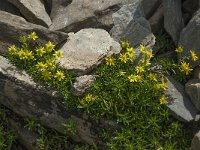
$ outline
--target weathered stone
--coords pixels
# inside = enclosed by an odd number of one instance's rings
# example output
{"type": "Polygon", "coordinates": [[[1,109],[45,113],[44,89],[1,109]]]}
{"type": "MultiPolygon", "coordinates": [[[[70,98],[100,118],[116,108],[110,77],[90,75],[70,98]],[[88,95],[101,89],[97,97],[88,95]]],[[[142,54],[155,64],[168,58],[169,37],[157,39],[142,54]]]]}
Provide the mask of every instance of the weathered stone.
{"type": "Polygon", "coordinates": [[[191,148],[191,150],[199,150],[200,146],[200,130],[194,137],[192,141],[191,148]]]}
{"type": "Polygon", "coordinates": [[[85,116],[82,110],[66,110],[63,103],[64,99],[57,95],[53,94],[53,91],[43,88],[45,87],[40,86],[34,82],[32,80],[25,72],[18,69],[7,61],[6,59],[1,56],[0,57],[0,103],[8,108],[17,114],[22,117],[29,117],[34,118],[39,121],[45,126],[53,129],[59,132],[64,134],[64,128],[63,124],[70,118],[76,121],[77,126],[77,130],[76,134],[72,138],[78,141],[83,141],[91,144],[100,142],[99,138],[95,135],[95,131],[98,127],[89,122],[85,116]]]}
{"type": "MultiPolygon", "coordinates": [[[[144,18],[144,14],[142,6],[140,0],[136,0],[131,4],[125,5],[119,10],[115,13],[113,15],[114,26],[111,30],[110,33],[114,39],[118,40],[119,41],[124,40],[128,40],[131,44],[133,47],[137,47],[142,43],[150,49],[154,46],[155,42],[155,36],[152,34],[151,29],[151,28],[148,21],[144,18]]],[[[136,50],[136,60],[139,55],[140,55],[140,51],[136,50]]]]}
{"type": "Polygon", "coordinates": [[[95,1],[87,0],[68,0],[64,1],[60,0],[53,0],[52,6],[52,10],[51,14],[52,22],[50,29],[54,30],[58,30],[66,32],[76,32],[84,28],[99,28],[110,29],[112,24],[113,24],[111,16],[111,13],[118,10],[123,4],[131,3],[133,1],[131,0],[113,0],[109,1],[101,0],[93,0],[95,1]]]}
{"type": "Polygon", "coordinates": [[[186,92],[189,96],[191,100],[197,109],[200,110],[200,79],[192,79],[188,81],[185,86],[185,90],[186,92]]]}
{"type": "Polygon", "coordinates": [[[184,26],[183,18],[182,17],[181,4],[181,0],[165,0],[163,1],[164,11],[164,27],[165,29],[172,38],[175,44],[178,44],[179,37],[180,33],[184,26]]]}
{"type": "Polygon", "coordinates": [[[85,75],[83,76],[77,77],[71,88],[71,90],[72,94],[76,96],[80,96],[85,93],[87,89],[89,89],[96,78],[96,76],[94,75],[85,75]]]}
{"type": "Polygon", "coordinates": [[[198,111],[197,110],[187,95],[184,90],[184,87],[178,82],[173,79],[174,78],[168,77],[168,87],[165,93],[167,95],[168,99],[168,101],[167,106],[174,117],[175,117],[181,121],[188,122],[193,121],[198,111]]]}
{"type": "Polygon", "coordinates": [[[23,18],[3,11],[0,11],[0,35],[0,52],[3,53],[7,53],[8,46],[12,45],[13,44],[18,44],[19,36],[30,34],[30,32],[31,32],[35,31],[38,35],[40,39],[39,40],[39,41],[44,43],[45,42],[51,41],[57,44],[66,40],[68,36],[67,35],[67,34],[61,32],[51,31],[39,25],[34,25],[36,24],[29,23],[24,19],[23,18]]]}
{"type": "Polygon", "coordinates": [[[151,17],[159,6],[161,4],[162,0],[142,0],[142,4],[145,16],[147,19],[151,17]]]}
{"type": "Polygon", "coordinates": [[[48,27],[51,25],[51,20],[46,11],[44,5],[41,0],[33,0],[35,1],[31,0],[8,0],[9,2],[13,4],[20,9],[20,11],[26,19],[30,22],[41,25],[48,27]]]}
{"type": "Polygon", "coordinates": [[[200,65],[198,67],[197,65],[194,69],[193,76],[194,79],[200,79],[200,65]]]}
{"type": "Polygon", "coordinates": [[[14,130],[17,135],[17,137],[20,143],[21,144],[28,150],[39,150],[39,148],[37,146],[37,140],[39,137],[39,135],[35,133],[30,131],[26,128],[24,126],[22,123],[13,119],[9,118],[8,121],[9,119],[9,126],[13,128],[11,129],[14,130]]]}
{"type": "MultiPolygon", "coordinates": [[[[182,56],[186,56],[186,57],[190,56],[190,50],[193,49],[200,59],[200,57],[200,25],[200,11],[199,9],[196,13],[196,15],[192,18],[188,24],[183,30],[180,35],[180,38],[179,45],[182,45],[184,48],[184,52],[183,50],[182,56]]],[[[200,60],[199,58],[198,60],[194,62],[195,61],[190,61],[190,65],[191,64],[193,68],[194,67],[200,64],[200,60]]]]}
{"type": "Polygon", "coordinates": [[[112,54],[113,53],[119,53],[121,49],[120,44],[112,39],[107,31],[106,31],[102,29],[94,29],[91,28],[87,29],[83,29],[76,33],[70,33],[69,36],[68,40],[63,46],[60,51],[62,51],[63,55],[63,59],[62,57],[59,62],[60,62],[61,66],[62,66],[67,69],[73,73],[77,75],[83,75],[91,71],[99,64],[100,64],[103,59],[104,58],[108,55],[112,54]]]}
{"type": "Polygon", "coordinates": [[[155,34],[156,34],[160,33],[163,28],[164,22],[164,12],[163,7],[161,4],[158,9],[156,11],[151,17],[149,20],[149,21],[151,28],[152,32],[155,34]]]}
{"type": "Polygon", "coordinates": [[[15,15],[21,16],[20,13],[19,9],[14,6],[14,5],[10,3],[6,0],[0,0],[0,9],[1,11],[5,11],[11,13],[15,15]]]}

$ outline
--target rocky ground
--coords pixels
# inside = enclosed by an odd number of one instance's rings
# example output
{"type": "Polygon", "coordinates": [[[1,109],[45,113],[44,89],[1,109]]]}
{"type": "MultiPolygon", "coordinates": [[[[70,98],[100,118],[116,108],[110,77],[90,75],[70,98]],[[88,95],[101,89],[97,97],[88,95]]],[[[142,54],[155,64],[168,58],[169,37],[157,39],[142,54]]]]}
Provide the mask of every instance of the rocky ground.
{"type": "MultiPolygon", "coordinates": [[[[62,124],[70,117],[74,118],[78,123],[78,133],[71,138],[76,141],[83,141],[90,144],[100,142],[95,132],[96,128],[101,128],[106,125],[104,122],[98,126],[88,119],[82,111],[72,110],[66,110],[62,102],[63,98],[56,95],[54,91],[49,90],[35,83],[26,72],[20,70],[3,57],[8,53],[8,47],[14,44],[19,45],[18,39],[20,35],[26,35],[33,31],[37,33],[40,37],[40,42],[46,42],[50,41],[54,42],[63,54],[60,64],[71,73],[77,77],[71,88],[72,93],[77,96],[82,95],[90,86],[96,77],[92,72],[104,59],[107,56],[119,53],[121,49],[119,41],[124,40],[128,40],[136,49],[142,43],[156,54],[160,54],[156,37],[162,30],[169,35],[175,46],[182,45],[186,51],[183,52],[183,56],[189,55],[189,50],[193,49],[200,59],[200,1],[196,0],[106,0],[44,0],[1,0],[0,3],[0,97],[0,103],[19,116],[36,118],[45,126],[61,133],[64,131],[62,124]]],[[[200,110],[200,60],[191,63],[194,69],[193,76],[184,86],[169,76],[168,88],[166,94],[173,100],[167,106],[174,116],[181,121],[186,122],[199,122],[198,113],[200,110]]],[[[24,129],[22,125],[11,117],[10,125],[18,131],[18,141],[27,149],[35,149],[34,137],[38,135],[33,135],[24,129]]],[[[198,131],[192,142],[191,149],[196,150],[200,149],[200,135],[198,131]]],[[[161,54],[169,57],[175,55],[171,52],[175,49],[170,49],[161,54]]],[[[136,51],[136,59],[140,59],[140,50],[136,51]]],[[[12,148],[18,150],[24,148],[12,148]]]]}

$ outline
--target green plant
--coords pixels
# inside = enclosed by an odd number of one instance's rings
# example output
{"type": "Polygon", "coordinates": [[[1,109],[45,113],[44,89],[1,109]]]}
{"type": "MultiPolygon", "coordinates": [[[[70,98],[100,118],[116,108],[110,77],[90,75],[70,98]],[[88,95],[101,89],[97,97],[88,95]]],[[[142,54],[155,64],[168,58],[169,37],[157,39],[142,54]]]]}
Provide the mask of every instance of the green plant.
{"type": "Polygon", "coordinates": [[[63,124],[65,134],[68,135],[74,135],[77,131],[77,126],[75,121],[71,119],[69,119],[66,121],[67,122],[63,124]]]}

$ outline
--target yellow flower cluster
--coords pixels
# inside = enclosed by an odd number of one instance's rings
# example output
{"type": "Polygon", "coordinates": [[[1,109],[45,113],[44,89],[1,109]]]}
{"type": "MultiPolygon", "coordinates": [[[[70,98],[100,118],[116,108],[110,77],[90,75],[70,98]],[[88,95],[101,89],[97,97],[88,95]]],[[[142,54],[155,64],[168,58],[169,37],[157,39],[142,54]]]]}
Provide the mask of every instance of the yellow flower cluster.
{"type": "Polygon", "coordinates": [[[136,75],[132,74],[128,76],[129,81],[132,82],[142,82],[142,75],[136,75]]]}
{"type": "Polygon", "coordinates": [[[85,101],[89,103],[95,101],[96,100],[96,96],[94,96],[91,94],[87,94],[85,98],[85,101]]]}
{"type": "Polygon", "coordinates": [[[148,50],[142,43],[140,46],[140,50],[142,54],[142,58],[139,63],[140,64],[144,66],[148,66],[151,65],[150,60],[153,56],[152,51],[153,50],[148,50]]]}
{"type": "Polygon", "coordinates": [[[161,105],[168,103],[167,102],[167,97],[164,95],[162,95],[159,100],[161,105]]]}
{"type": "Polygon", "coordinates": [[[185,73],[185,75],[188,75],[192,70],[189,63],[184,62],[186,61],[181,61],[180,68],[181,71],[185,73]]]}
{"type": "Polygon", "coordinates": [[[37,59],[37,63],[34,65],[41,74],[44,79],[45,80],[49,80],[54,79],[58,81],[60,81],[64,79],[65,77],[64,73],[62,70],[56,69],[56,58],[57,60],[61,58],[62,58],[62,52],[60,51],[55,51],[55,45],[51,42],[46,43],[44,47],[43,46],[39,46],[39,47],[33,50],[31,48],[27,47],[27,39],[34,40],[35,40],[39,37],[38,36],[34,31],[27,36],[21,36],[19,40],[24,46],[21,47],[23,48],[18,48],[14,45],[10,46],[8,49],[9,53],[18,57],[19,57],[20,60],[32,60],[35,58],[36,61],[37,59]],[[46,57],[47,55],[49,56],[51,55],[52,57],[50,58],[46,57]],[[25,46],[26,48],[26,49],[24,48],[25,46]]]}
{"type": "Polygon", "coordinates": [[[198,56],[197,55],[194,51],[195,50],[190,50],[191,57],[193,61],[197,61],[198,60],[198,56]]]}

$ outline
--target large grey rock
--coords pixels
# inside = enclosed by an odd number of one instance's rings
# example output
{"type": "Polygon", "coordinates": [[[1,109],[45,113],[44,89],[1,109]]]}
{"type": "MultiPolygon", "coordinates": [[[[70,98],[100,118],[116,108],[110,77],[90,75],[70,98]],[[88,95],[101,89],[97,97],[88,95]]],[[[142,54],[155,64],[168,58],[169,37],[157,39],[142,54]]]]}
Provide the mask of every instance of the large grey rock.
{"type": "MultiPolygon", "coordinates": [[[[128,40],[131,44],[133,47],[137,47],[142,43],[149,48],[151,48],[154,46],[155,42],[155,36],[152,34],[151,29],[149,22],[145,19],[143,9],[140,0],[136,0],[131,4],[125,5],[115,13],[112,15],[114,23],[114,27],[111,29],[110,33],[114,39],[118,40],[119,41],[124,40],[128,40]]],[[[136,57],[139,56],[140,51],[136,51],[136,57]]]]}
{"type": "Polygon", "coordinates": [[[200,130],[194,137],[192,140],[191,149],[189,150],[199,150],[200,146],[200,130]]]}
{"type": "Polygon", "coordinates": [[[20,13],[19,9],[14,6],[14,5],[10,3],[6,0],[0,0],[0,9],[1,11],[5,11],[11,13],[15,15],[21,16],[20,13]]]}
{"type": "Polygon", "coordinates": [[[48,27],[51,25],[51,20],[46,11],[44,5],[41,0],[8,0],[9,2],[13,4],[20,9],[20,11],[27,20],[33,23],[41,25],[48,27]]]}
{"type": "Polygon", "coordinates": [[[167,106],[174,117],[175,117],[181,121],[188,122],[193,121],[198,111],[197,110],[187,95],[184,90],[184,87],[178,82],[173,79],[174,78],[168,77],[168,87],[165,93],[168,97],[169,101],[168,100],[167,106]]]}
{"type": "Polygon", "coordinates": [[[77,130],[76,134],[72,138],[77,141],[82,141],[86,142],[90,144],[95,143],[100,141],[95,132],[98,126],[94,126],[89,122],[87,117],[84,115],[82,110],[66,110],[63,103],[64,99],[55,94],[52,94],[56,92],[47,89],[37,84],[27,75],[25,71],[21,71],[11,64],[4,57],[0,56],[0,103],[8,108],[17,114],[22,117],[28,117],[33,118],[41,122],[45,126],[53,129],[59,132],[64,134],[64,128],[63,124],[70,118],[71,118],[75,121],[77,126],[77,130]]]}
{"type": "Polygon", "coordinates": [[[147,19],[151,17],[159,6],[161,4],[162,0],[142,0],[142,4],[144,11],[145,16],[147,19]]]}
{"type": "Polygon", "coordinates": [[[192,79],[188,81],[185,86],[185,90],[186,92],[189,96],[191,100],[197,109],[200,110],[200,79],[192,79]]]}
{"type": "Polygon", "coordinates": [[[63,46],[60,51],[62,51],[63,55],[59,62],[60,62],[61,66],[62,66],[70,71],[76,75],[83,75],[88,73],[94,69],[98,64],[100,64],[103,59],[104,58],[108,55],[115,53],[119,53],[121,49],[121,47],[119,43],[113,40],[110,36],[108,32],[102,29],[94,29],[91,28],[87,29],[83,29],[76,33],[70,33],[69,36],[68,40],[63,46]]]}
{"type": "Polygon", "coordinates": [[[60,30],[66,32],[76,32],[84,28],[95,28],[93,27],[99,28],[110,29],[113,24],[111,14],[116,11],[124,4],[130,3],[133,1],[131,0],[92,0],[94,1],[88,0],[65,0],[67,1],[59,0],[53,0],[52,5],[52,10],[51,14],[52,22],[50,29],[55,30],[60,30]]]}
{"type": "Polygon", "coordinates": [[[180,33],[184,26],[183,17],[182,19],[181,3],[182,3],[181,0],[163,0],[164,12],[164,27],[165,29],[172,38],[175,44],[178,44],[179,37],[180,33]]]}
{"type": "MultiPolygon", "coordinates": [[[[186,27],[183,30],[180,35],[180,38],[179,45],[181,45],[183,46],[185,51],[183,51],[182,56],[184,56],[188,57],[190,55],[190,51],[189,50],[193,49],[200,59],[200,57],[200,26],[200,10],[198,10],[195,15],[190,21],[186,27]]],[[[194,67],[200,64],[200,60],[199,58],[198,61],[190,61],[190,65],[191,63],[192,67],[194,67]]]]}
{"type": "Polygon", "coordinates": [[[78,77],[77,77],[71,88],[71,90],[72,94],[76,96],[80,96],[86,92],[86,90],[90,88],[92,84],[96,79],[96,76],[94,75],[86,75],[78,77]]]}
{"type": "Polygon", "coordinates": [[[60,32],[51,31],[39,25],[36,25],[28,22],[24,19],[23,18],[3,11],[0,11],[0,35],[0,53],[7,53],[8,46],[12,45],[13,44],[18,44],[19,36],[30,34],[31,32],[35,31],[38,35],[40,39],[39,41],[42,42],[46,42],[51,41],[57,44],[67,39],[68,35],[64,33],[60,32]]]}

